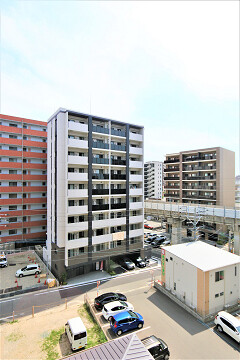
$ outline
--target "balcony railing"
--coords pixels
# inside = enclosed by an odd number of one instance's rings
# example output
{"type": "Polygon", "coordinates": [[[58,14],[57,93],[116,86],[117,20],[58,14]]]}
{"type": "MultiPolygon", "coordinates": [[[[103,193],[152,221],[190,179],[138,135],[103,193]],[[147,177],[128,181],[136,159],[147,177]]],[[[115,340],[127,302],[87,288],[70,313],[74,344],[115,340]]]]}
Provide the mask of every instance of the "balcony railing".
{"type": "Polygon", "coordinates": [[[178,194],[173,194],[167,193],[166,192],[165,197],[173,197],[178,198],[181,196],[178,194]]]}
{"type": "Polygon", "coordinates": [[[111,194],[126,194],[126,189],[111,189],[111,194]]]}
{"type": "Polygon", "coordinates": [[[179,180],[179,176],[174,176],[176,177],[170,176],[166,176],[168,177],[164,177],[164,180],[179,180]]]}
{"type": "Polygon", "coordinates": [[[212,170],[216,170],[216,166],[212,166],[210,167],[206,166],[202,167],[204,166],[198,166],[196,167],[183,167],[183,171],[189,171],[204,170],[210,170],[208,171],[212,170]]]}
{"type": "Polygon", "coordinates": [[[111,144],[111,150],[113,150],[126,151],[126,146],[125,145],[121,145],[111,144]]]}
{"type": "Polygon", "coordinates": [[[125,167],[126,163],[126,160],[122,160],[112,159],[111,162],[112,165],[124,165],[125,167]]]}
{"type": "Polygon", "coordinates": [[[208,186],[196,185],[198,186],[183,186],[183,190],[187,189],[194,190],[202,189],[207,190],[216,190],[216,186],[210,186],[206,187],[208,186]]]}
{"type": "Polygon", "coordinates": [[[174,167],[170,168],[164,169],[164,172],[168,172],[179,171],[179,167],[174,167]]]}
{"type": "Polygon", "coordinates": [[[109,210],[109,204],[99,204],[97,205],[92,205],[92,211],[98,211],[105,210],[109,210]]]}
{"type": "Polygon", "coordinates": [[[126,180],[126,174],[111,174],[111,179],[114,180],[126,180]]]}
{"type": "Polygon", "coordinates": [[[98,164],[109,164],[109,159],[107,158],[94,158],[93,156],[92,162],[98,164]]]}
{"type": "Polygon", "coordinates": [[[119,209],[126,208],[126,203],[114,203],[116,204],[111,204],[111,209],[119,209]]]}
{"type": "Polygon", "coordinates": [[[102,179],[100,180],[109,179],[109,174],[105,174],[99,173],[101,174],[94,174],[93,172],[92,177],[92,179],[100,179],[98,180],[102,179]]]}
{"type": "Polygon", "coordinates": [[[126,132],[122,130],[121,131],[119,130],[111,129],[111,134],[114,135],[119,136],[126,137],[126,132]]]}
{"type": "Polygon", "coordinates": [[[185,176],[183,179],[183,181],[188,180],[194,181],[197,180],[216,180],[216,176],[199,176],[189,177],[185,176]]]}
{"type": "Polygon", "coordinates": [[[92,189],[92,195],[108,195],[109,193],[109,189],[92,189]]]}
{"type": "Polygon", "coordinates": [[[93,142],[92,147],[94,148],[109,149],[109,144],[104,142],[94,141],[93,142]]]}
{"type": "Polygon", "coordinates": [[[170,160],[165,160],[164,163],[166,164],[170,163],[174,163],[179,162],[179,158],[175,158],[177,159],[170,159],[172,160],[168,159],[170,160]]]}
{"type": "Polygon", "coordinates": [[[216,159],[216,156],[212,156],[214,155],[210,156],[196,156],[190,157],[186,156],[188,157],[183,157],[183,162],[191,161],[195,161],[200,160],[200,161],[207,160],[212,160],[216,159]]]}
{"type": "Polygon", "coordinates": [[[109,134],[109,128],[102,127],[97,125],[93,125],[92,130],[94,132],[102,133],[105,134],[109,134]]]}
{"type": "Polygon", "coordinates": [[[184,198],[199,199],[207,199],[216,200],[216,197],[215,196],[199,195],[198,194],[194,195],[183,194],[182,197],[184,198]]]}

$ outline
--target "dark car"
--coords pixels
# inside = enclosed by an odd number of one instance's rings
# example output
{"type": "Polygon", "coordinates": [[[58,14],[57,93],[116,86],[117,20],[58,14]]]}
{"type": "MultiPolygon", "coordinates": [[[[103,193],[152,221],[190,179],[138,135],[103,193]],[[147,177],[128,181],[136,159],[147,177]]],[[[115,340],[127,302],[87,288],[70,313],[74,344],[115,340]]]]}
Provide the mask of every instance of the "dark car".
{"type": "Polygon", "coordinates": [[[159,247],[165,240],[166,242],[166,237],[162,236],[163,237],[159,237],[157,238],[151,243],[152,247],[159,247]]]}
{"type": "Polygon", "coordinates": [[[154,359],[158,360],[162,359],[163,360],[168,360],[170,355],[170,353],[167,345],[162,339],[155,337],[157,336],[151,335],[153,336],[150,336],[141,340],[145,347],[150,353],[154,359]]]}
{"type": "Polygon", "coordinates": [[[139,257],[134,260],[134,261],[136,265],[137,266],[141,268],[146,267],[146,263],[139,255],[139,257]]]}
{"type": "Polygon", "coordinates": [[[103,306],[108,303],[114,301],[122,300],[123,301],[127,301],[127,297],[124,295],[120,293],[116,293],[110,292],[109,293],[105,293],[95,298],[94,303],[94,307],[95,305],[96,310],[102,310],[103,306]]]}
{"type": "Polygon", "coordinates": [[[135,267],[135,263],[134,265],[133,261],[128,258],[124,258],[119,261],[119,262],[121,266],[128,270],[133,270],[135,267]]]}

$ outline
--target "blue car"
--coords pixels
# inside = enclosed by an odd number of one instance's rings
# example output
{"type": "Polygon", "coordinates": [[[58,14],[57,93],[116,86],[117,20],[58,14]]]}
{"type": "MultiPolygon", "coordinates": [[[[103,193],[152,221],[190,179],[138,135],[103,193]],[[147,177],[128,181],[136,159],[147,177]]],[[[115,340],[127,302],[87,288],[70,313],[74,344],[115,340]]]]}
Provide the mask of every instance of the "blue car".
{"type": "Polygon", "coordinates": [[[137,313],[130,310],[120,313],[119,313],[113,316],[110,323],[111,328],[115,334],[119,336],[124,332],[132,330],[137,328],[140,329],[143,327],[144,321],[142,316],[138,313],[137,313]]]}

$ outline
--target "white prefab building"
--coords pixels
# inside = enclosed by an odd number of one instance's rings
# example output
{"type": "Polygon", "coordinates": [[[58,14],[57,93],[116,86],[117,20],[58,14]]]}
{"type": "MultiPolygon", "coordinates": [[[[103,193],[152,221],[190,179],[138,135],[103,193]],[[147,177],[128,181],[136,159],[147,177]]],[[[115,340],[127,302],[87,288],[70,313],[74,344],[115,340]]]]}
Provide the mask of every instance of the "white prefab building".
{"type": "Polygon", "coordinates": [[[240,297],[240,279],[239,275],[240,269],[240,257],[236,255],[200,241],[175,245],[162,248],[162,280],[163,286],[192,309],[196,310],[199,315],[206,316],[213,314],[221,310],[229,308],[231,306],[237,305],[240,297]]]}
{"type": "Polygon", "coordinates": [[[162,199],[163,197],[163,170],[164,166],[163,162],[155,161],[149,161],[151,162],[146,162],[144,165],[144,199],[149,198],[162,199]]]}

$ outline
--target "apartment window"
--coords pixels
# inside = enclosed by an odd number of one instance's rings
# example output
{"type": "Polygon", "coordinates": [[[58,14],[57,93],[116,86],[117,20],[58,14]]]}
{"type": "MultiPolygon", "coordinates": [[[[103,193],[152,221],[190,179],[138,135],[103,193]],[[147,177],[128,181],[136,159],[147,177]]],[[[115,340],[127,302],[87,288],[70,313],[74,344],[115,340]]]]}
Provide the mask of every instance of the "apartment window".
{"type": "Polygon", "coordinates": [[[25,193],[23,193],[23,198],[26,198],[27,196],[27,194],[25,193]]]}
{"type": "Polygon", "coordinates": [[[9,146],[9,150],[13,151],[17,151],[17,147],[11,146],[9,146]]]}
{"type": "Polygon", "coordinates": [[[121,246],[122,244],[122,240],[117,240],[117,246],[121,246]]]}
{"type": "Polygon", "coordinates": [[[9,162],[17,162],[17,158],[9,158],[9,162]]]}
{"type": "Polygon", "coordinates": [[[215,294],[215,298],[218,298],[219,296],[219,294],[215,294]]]}
{"type": "Polygon", "coordinates": [[[68,202],[68,206],[74,206],[74,200],[69,200],[68,202]]]}
{"type": "Polygon", "coordinates": [[[220,296],[223,296],[224,294],[224,292],[222,292],[221,291],[220,296]]]}
{"type": "Polygon", "coordinates": [[[23,205],[23,210],[25,210],[27,208],[26,205],[23,205]]]}
{"type": "Polygon", "coordinates": [[[9,210],[17,210],[17,206],[15,205],[10,205],[9,208],[9,210]]]}
{"type": "Polygon", "coordinates": [[[27,149],[26,147],[25,147],[23,147],[23,151],[25,151],[26,153],[27,149]]]}
{"type": "Polygon", "coordinates": [[[42,160],[42,163],[45,164],[46,164],[46,160],[42,160]]]}
{"type": "Polygon", "coordinates": [[[224,271],[217,271],[219,272],[215,272],[215,282],[217,282],[224,279],[224,271]]]}
{"type": "Polygon", "coordinates": [[[42,226],[42,230],[46,230],[46,226],[42,226]]]}
{"type": "Polygon", "coordinates": [[[12,217],[14,218],[10,218],[8,219],[9,223],[12,223],[17,222],[17,217],[12,217]]]}
{"type": "Polygon", "coordinates": [[[43,139],[42,142],[46,142],[46,139],[43,139]]]}
{"type": "Polygon", "coordinates": [[[46,173],[46,171],[42,171],[42,174],[45,175],[46,173]]]}
{"type": "Polygon", "coordinates": [[[26,220],[26,216],[23,217],[23,222],[27,221],[26,220]]]}
{"type": "Polygon", "coordinates": [[[17,194],[9,194],[9,198],[17,198],[17,194]]]}
{"type": "Polygon", "coordinates": [[[176,283],[174,281],[174,290],[176,290],[176,283]]]}
{"type": "Polygon", "coordinates": [[[13,229],[9,230],[9,235],[13,235],[17,234],[17,229],[13,229]]]}
{"type": "Polygon", "coordinates": [[[46,193],[42,193],[42,197],[45,197],[46,195],[46,193]]]}
{"type": "Polygon", "coordinates": [[[42,204],[42,207],[45,208],[46,206],[46,204],[42,204]]]}
{"type": "Polygon", "coordinates": [[[27,233],[27,229],[25,227],[23,230],[23,234],[26,234],[27,233]]]}
{"type": "Polygon", "coordinates": [[[44,182],[42,182],[42,186],[45,186],[47,184],[44,182]]]}
{"type": "Polygon", "coordinates": [[[9,182],[9,186],[17,186],[17,182],[9,182]]]}
{"type": "Polygon", "coordinates": [[[26,129],[27,129],[27,125],[23,125],[23,128],[26,129]]]}
{"type": "Polygon", "coordinates": [[[46,150],[42,150],[42,153],[46,153],[46,150]]]}
{"type": "Polygon", "coordinates": [[[25,182],[23,182],[23,186],[27,186],[27,183],[25,182]]]}
{"type": "Polygon", "coordinates": [[[27,159],[23,159],[23,163],[26,163],[27,161],[27,159]]]}
{"type": "Polygon", "coordinates": [[[17,174],[17,170],[9,170],[9,174],[17,174]]]}
{"type": "Polygon", "coordinates": [[[237,266],[235,266],[235,276],[237,276],[237,266]]]}
{"type": "Polygon", "coordinates": [[[11,135],[13,134],[9,135],[9,138],[13,139],[17,139],[17,135],[11,135]]]}
{"type": "Polygon", "coordinates": [[[26,174],[27,173],[26,170],[23,170],[23,174],[26,174]]]}
{"type": "Polygon", "coordinates": [[[46,217],[46,215],[42,215],[42,219],[45,219],[46,217]]]}
{"type": "Polygon", "coordinates": [[[23,140],[27,140],[27,136],[23,136],[23,140]]]}
{"type": "Polygon", "coordinates": [[[17,127],[17,124],[11,123],[9,123],[9,126],[13,127],[17,127]]]}

